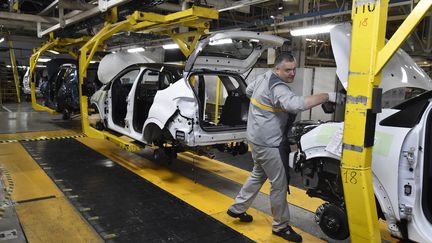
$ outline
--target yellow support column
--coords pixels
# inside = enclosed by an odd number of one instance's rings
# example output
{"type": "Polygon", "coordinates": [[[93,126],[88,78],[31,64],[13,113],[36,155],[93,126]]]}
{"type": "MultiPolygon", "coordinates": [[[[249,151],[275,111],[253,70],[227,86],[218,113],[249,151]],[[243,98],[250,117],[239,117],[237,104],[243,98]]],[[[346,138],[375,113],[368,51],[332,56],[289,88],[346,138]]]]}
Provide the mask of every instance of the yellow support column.
{"type": "Polygon", "coordinates": [[[218,124],[219,120],[219,106],[221,98],[221,82],[220,78],[217,78],[216,80],[216,84],[215,101],[215,116],[214,120],[215,124],[218,124]]]}
{"type": "Polygon", "coordinates": [[[352,11],[353,23],[347,100],[344,129],[342,166],[341,170],[351,238],[351,242],[381,242],[372,181],[371,161],[376,113],[372,112],[372,92],[381,79],[381,74],[374,75],[374,69],[378,51],[384,46],[388,4],[389,0],[375,1],[369,1],[355,0],[352,11]]]}
{"type": "MultiPolygon", "coordinates": [[[[12,42],[10,39],[8,40],[10,55],[11,67],[12,67],[14,79],[18,103],[20,103],[20,81],[19,79],[15,55],[12,42]]],[[[10,38],[10,36],[7,37],[10,38]]]]}
{"type": "Polygon", "coordinates": [[[421,0],[416,7],[384,48],[384,44],[386,28],[388,5],[389,0],[354,0],[352,15],[353,23],[347,101],[344,129],[342,166],[341,171],[352,242],[381,242],[380,236],[373,188],[371,164],[373,146],[375,131],[376,113],[380,112],[381,105],[380,101],[381,91],[377,89],[381,80],[381,70],[404,40],[432,5],[432,0],[421,0]]]}

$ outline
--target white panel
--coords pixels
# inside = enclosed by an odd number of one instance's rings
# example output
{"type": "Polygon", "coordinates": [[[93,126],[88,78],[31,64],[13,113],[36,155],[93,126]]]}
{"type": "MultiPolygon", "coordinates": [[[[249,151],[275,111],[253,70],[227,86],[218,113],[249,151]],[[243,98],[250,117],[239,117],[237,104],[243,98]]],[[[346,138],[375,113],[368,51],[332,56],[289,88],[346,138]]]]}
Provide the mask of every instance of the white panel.
{"type": "Polygon", "coordinates": [[[145,63],[153,63],[154,61],[150,56],[154,57],[149,53],[144,52],[130,53],[125,51],[121,51],[123,52],[118,52],[113,54],[109,54],[104,57],[101,61],[99,65],[97,73],[98,74],[98,78],[104,85],[110,81],[120,72],[127,67],[134,64],[145,63]]]}
{"type": "MultiPolygon", "coordinates": [[[[271,69],[268,68],[254,68],[248,76],[246,80],[247,85],[248,84],[252,81],[256,79],[257,77],[258,76],[268,71],[269,70],[271,69]]],[[[246,72],[245,76],[247,74],[246,72]]]]}
{"type": "MultiPolygon", "coordinates": [[[[314,72],[313,93],[314,94],[332,92],[334,92],[336,87],[336,68],[320,68],[316,67],[318,68],[314,68],[315,74],[314,72]]],[[[333,120],[333,114],[325,114],[320,105],[316,107],[312,108],[311,119],[314,120],[322,120],[324,121],[333,120]]]]}
{"type": "MultiPolygon", "coordinates": [[[[303,85],[302,93],[300,93],[304,96],[307,96],[312,94],[313,74],[313,69],[311,68],[299,68],[296,75],[296,79],[293,81],[296,83],[302,83],[303,85]],[[299,75],[301,70],[302,77],[299,75]]],[[[309,110],[302,112],[297,118],[297,120],[310,120],[311,118],[311,110],[309,110]]]]}

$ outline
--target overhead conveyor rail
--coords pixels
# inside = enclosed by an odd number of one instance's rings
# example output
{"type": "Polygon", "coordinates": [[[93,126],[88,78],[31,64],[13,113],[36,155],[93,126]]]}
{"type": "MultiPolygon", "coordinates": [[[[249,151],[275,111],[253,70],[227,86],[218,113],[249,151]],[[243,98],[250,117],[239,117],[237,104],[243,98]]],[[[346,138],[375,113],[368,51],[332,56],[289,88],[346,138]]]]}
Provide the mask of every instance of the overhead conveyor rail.
{"type": "MultiPolygon", "coordinates": [[[[79,66],[79,79],[80,107],[83,133],[90,137],[109,140],[117,144],[124,149],[131,151],[141,150],[141,147],[133,143],[125,141],[115,135],[105,131],[100,131],[90,126],[88,118],[88,97],[83,92],[82,87],[87,74],[87,69],[97,49],[104,41],[120,31],[126,31],[143,32],[169,36],[178,44],[181,50],[186,57],[190,55],[201,36],[208,33],[209,27],[209,22],[218,18],[218,10],[194,6],[190,9],[166,15],[156,14],[157,13],[135,11],[132,15],[130,15],[123,21],[115,23],[106,23],[104,27],[80,49],[79,66]],[[175,30],[180,27],[185,27],[194,29],[188,32],[178,33],[175,30]]],[[[115,11],[113,11],[113,19],[115,19],[115,11]]]]}
{"type": "Polygon", "coordinates": [[[33,54],[30,58],[30,70],[29,75],[31,94],[32,109],[39,111],[46,111],[52,114],[56,114],[56,111],[50,108],[43,105],[37,103],[36,96],[36,86],[35,81],[33,78],[37,63],[39,59],[45,52],[49,50],[56,51],[60,53],[66,53],[70,55],[75,59],[79,58],[78,57],[77,52],[78,48],[87,42],[91,38],[86,36],[78,38],[54,38],[53,34],[51,33],[49,40],[40,47],[34,50],[33,54]]]}

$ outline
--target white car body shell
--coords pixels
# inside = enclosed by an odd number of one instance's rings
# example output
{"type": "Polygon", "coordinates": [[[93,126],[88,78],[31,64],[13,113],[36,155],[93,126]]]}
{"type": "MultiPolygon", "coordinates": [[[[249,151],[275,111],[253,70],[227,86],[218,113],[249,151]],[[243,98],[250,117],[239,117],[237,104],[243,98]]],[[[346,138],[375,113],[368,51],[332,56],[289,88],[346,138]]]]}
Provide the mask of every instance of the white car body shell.
{"type": "MultiPolygon", "coordinates": [[[[388,126],[381,126],[379,122],[400,110],[392,109],[383,109],[382,113],[377,114],[376,129],[372,160],[373,184],[375,195],[386,218],[389,232],[395,236],[401,237],[401,233],[396,223],[402,219],[408,219],[407,227],[410,240],[421,242],[432,242],[432,224],[426,218],[421,205],[421,199],[423,178],[424,152],[420,147],[424,146],[426,126],[429,114],[432,110],[432,104],[429,104],[418,124],[412,128],[388,126]],[[404,193],[404,185],[412,185],[412,193],[408,195],[404,193]]],[[[432,81],[403,50],[398,50],[383,70],[381,86],[384,91],[400,87],[415,87],[430,91],[432,81]]],[[[325,123],[315,128],[302,136],[300,141],[301,147],[306,156],[306,160],[326,157],[341,160],[341,155],[337,151],[342,151],[341,147],[334,149],[335,143],[342,147],[341,134],[343,127],[343,123],[325,123]]],[[[335,27],[331,32],[332,44],[337,64],[337,74],[346,88],[348,73],[351,26],[346,24],[335,27]]],[[[290,166],[294,167],[295,161],[290,160],[290,166]]]]}
{"type": "MultiPolygon", "coordinates": [[[[155,125],[160,129],[167,128],[175,140],[179,133],[183,134],[181,143],[190,147],[220,144],[230,142],[238,142],[246,140],[246,128],[234,130],[224,131],[204,131],[199,124],[199,104],[195,94],[188,80],[189,75],[194,72],[208,72],[216,71],[231,74],[239,75],[245,72],[254,65],[264,50],[271,47],[279,47],[283,45],[285,39],[275,36],[252,32],[242,31],[235,31],[233,32],[215,33],[200,41],[186,63],[183,77],[165,89],[157,91],[154,100],[144,124],[142,131],[135,131],[131,127],[133,116],[134,98],[138,77],[134,83],[127,99],[128,106],[125,121],[125,127],[115,125],[110,114],[112,114],[111,93],[106,91],[107,86],[104,86],[91,97],[91,104],[97,106],[102,120],[106,120],[108,128],[148,144],[152,143],[150,136],[155,125]],[[225,39],[245,40],[259,43],[259,48],[254,48],[246,59],[240,60],[235,58],[215,56],[206,56],[200,55],[205,48],[210,44],[225,39]]],[[[140,74],[145,70],[141,67],[140,74]]]]}

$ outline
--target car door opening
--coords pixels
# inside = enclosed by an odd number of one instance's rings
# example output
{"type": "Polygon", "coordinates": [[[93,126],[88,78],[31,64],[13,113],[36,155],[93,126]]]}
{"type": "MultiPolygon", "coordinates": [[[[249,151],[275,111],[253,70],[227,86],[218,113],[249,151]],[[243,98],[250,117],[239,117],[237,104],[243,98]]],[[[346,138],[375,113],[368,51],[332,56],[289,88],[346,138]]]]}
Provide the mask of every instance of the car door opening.
{"type": "Polygon", "coordinates": [[[144,123],[148,117],[149,111],[154,101],[155,96],[158,90],[162,90],[166,88],[176,80],[173,80],[173,75],[165,71],[161,72],[156,70],[148,69],[143,72],[136,88],[134,99],[133,118],[133,127],[136,132],[142,132],[143,127],[144,123]]]}
{"type": "Polygon", "coordinates": [[[121,127],[125,127],[125,119],[127,112],[127,98],[134,82],[138,75],[140,71],[139,69],[134,69],[128,71],[119,77],[115,79],[113,83],[111,88],[112,104],[112,117],[114,124],[115,124],[121,127]]]}
{"type": "Polygon", "coordinates": [[[195,73],[191,75],[189,80],[198,99],[199,107],[200,126],[203,130],[210,131],[216,131],[241,129],[246,127],[249,104],[249,100],[246,95],[245,91],[246,85],[243,79],[238,75],[223,73],[211,72],[213,73],[195,73]],[[217,82],[221,82],[218,86],[217,82]]]}

